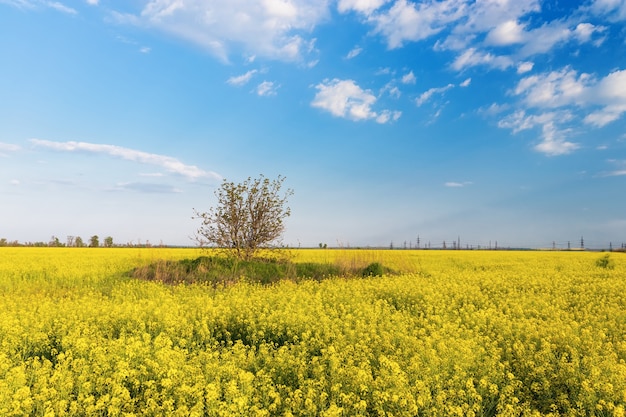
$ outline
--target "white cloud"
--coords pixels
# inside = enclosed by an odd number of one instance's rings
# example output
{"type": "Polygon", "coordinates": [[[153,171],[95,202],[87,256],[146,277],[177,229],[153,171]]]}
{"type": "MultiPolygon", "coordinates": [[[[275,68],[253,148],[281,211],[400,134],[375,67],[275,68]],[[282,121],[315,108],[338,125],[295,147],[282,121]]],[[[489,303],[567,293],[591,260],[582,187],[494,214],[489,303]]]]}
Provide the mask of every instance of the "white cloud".
{"type": "Polygon", "coordinates": [[[615,21],[621,21],[626,20],[626,1],[622,0],[593,0],[590,8],[592,12],[598,15],[606,15],[610,20],[615,21]]]}
{"type": "Polygon", "coordinates": [[[242,86],[248,83],[253,76],[259,71],[255,69],[256,70],[252,70],[248,71],[244,74],[238,76],[234,76],[230,77],[227,81],[228,84],[235,86],[242,86]]]}
{"type": "Polygon", "coordinates": [[[46,1],[44,4],[47,6],[63,13],[74,15],[79,13],[76,10],[63,4],[59,2],[50,1],[46,1]]]}
{"type": "Polygon", "coordinates": [[[581,32],[577,32],[576,28],[570,29],[570,22],[554,21],[524,33],[524,44],[519,53],[520,57],[528,57],[534,55],[547,53],[552,50],[555,46],[565,43],[571,40],[577,40],[581,42],[589,41],[592,33],[599,29],[589,24],[586,30],[590,31],[586,39],[581,36],[581,32]]]}
{"type": "Polygon", "coordinates": [[[363,49],[359,47],[355,47],[347,54],[346,58],[349,59],[351,59],[359,55],[363,50],[363,49]]]}
{"type": "Polygon", "coordinates": [[[446,92],[448,90],[454,87],[453,83],[446,86],[442,87],[432,88],[426,91],[420,95],[421,96],[416,99],[416,102],[417,106],[420,106],[430,99],[434,94],[442,94],[446,92]]]}
{"type": "Polygon", "coordinates": [[[329,0],[237,0],[215,0],[210,2],[202,0],[149,0],[139,15],[117,14],[118,20],[156,28],[205,48],[222,60],[227,61],[232,48],[241,48],[241,54],[291,61],[301,60],[312,51],[313,39],[307,38],[313,28],[327,17],[329,0]]]}
{"type": "Polygon", "coordinates": [[[500,69],[506,69],[514,65],[513,61],[510,57],[504,56],[496,56],[490,53],[477,51],[477,48],[468,48],[465,52],[458,56],[452,64],[452,68],[458,71],[460,71],[466,68],[481,65],[485,65],[489,67],[500,69]]]}
{"type": "Polygon", "coordinates": [[[339,12],[344,13],[351,11],[356,11],[368,15],[390,1],[391,0],[339,0],[338,7],[339,12]]]}
{"type": "Polygon", "coordinates": [[[389,95],[395,98],[399,98],[401,96],[401,92],[398,87],[394,86],[389,89],[389,95]]]}
{"type": "Polygon", "coordinates": [[[113,191],[119,191],[123,190],[132,191],[143,193],[154,194],[165,194],[180,193],[184,192],[180,189],[167,184],[150,183],[136,182],[125,182],[119,183],[111,190],[113,191]]]}
{"type": "Polygon", "coordinates": [[[376,121],[381,124],[384,124],[389,122],[390,121],[396,121],[401,117],[402,113],[401,111],[396,111],[384,110],[376,117],[376,121]]]}
{"type": "Polygon", "coordinates": [[[86,0],[89,5],[97,5],[99,4],[99,0],[86,0]]]}
{"type": "Polygon", "coordinates": [[[623,113],[626,112],[626,105],[622,105],[620,106],[607,106],[600,110],[593,112],[589,114],[584,118],[584,122],[588,124],[594,125],[597,127],[602,127],[620,118],[623,113]]]}
{"type": "Polygon", "coordinates": [[[502,46],[523,43],[523,24],[517,23],[528,14],[541,10],[539,0],[508,0],[486,1],[467,1],[463,2],[463,6],[456,6],[465,8],[463,15],[457,21],[453,22],[455,25],[446,39],[438,43],[438,49],[466,50],[481,35],[486,33],[485,42],[488,45],[502,46]]]}
{"type": "Polygon", "coordinates": [[[558,124],[567,123],[573,119],[573,115],[568,112],[551,112],[535,115],[527,115],[522,109],[502,119],[498,124],[499,127],[512,129],[514,133],[540,126],[542,131],[542,140],[533,148],[537,151],[550,156],[554,156],[568,154],[579,148],[578,144],[568,141],[565,137],[570,133],[569,129],[558,128],[558,124]]]}
{"type": "Polygon", "coordinates": [[[574,33],[577,38],[581,42],[588,42],[594,33],[599,30],[604,30],[598,28],[591,24],[587,23],[581,23],[576,26],[574,33]]]}
{"type": "Polygon", "coordinates": [[[140,163],[159,166],[169,172],[180,175],[190,180],[208,179],[215,180],[220,180],[221,176],[214,172],[202,170],[196,166],[183,164],[179,159],[168,156],[148,153],[136,150],[113,145],[71,141],[67,142],[59,142],[37,139],[31,139],[30,142],[34,145],[38,147],[64,152],[83,152],[100,154],[140,163]]]}
{"type": "Polygon", "coordinates": [[[576,71],[566,66],[563,70],[526,77],[520,80],[513,94],[523,96],[525,102],[528,106],[539,107],[557,107],[574,104],[580,104],[585,98],[585,91],[592,81],[591,76],[585,73],[578,75],[576,71]]]}
{"type": "Polygon", "coordinates": [[[610,163],[617,166],[617,168],[604,174],[603,176],[625,176],[626,174],[626,160],[609,160],[610,163]]]}
{"type": "Polygon", "coordinates": [[[355,121],[373,119],[380,123],[385,123],[396,120],[400,117],[401,113],[396,111],[384,110],[379,113],[375,112],[372,108],[378,99],[370,91],[361,89],[353,80],[346,80],[334,79],[332,80],[326,80],[314,87],[318,90],[311,104],[314,107],[320,108],[329,112],[335,116],[349,119],[355,121]]]}
{"type": "Polygon", "coordinates": [[[597,127],[602,127],[620,118],[626,111],[626,70],[615,71],[601,79],[589,74],[580,74],[568,66],[558,71],[553,71],[522,78],[512,93],[521,97],[521,104],[528,109],[561,109],[563,110],[528,115],[525,110],[519,110],[499,121],[498,127],[511,129],[514,133],[540,126],[542,130],[542,141],[534,147],[537,151],[550,155],[561,155],[569,153],[579,148],[578,144],[568,141],[568,137],[572,129],[564,127],[568,123],[580,119],[580,113],[586,114],[582,117],[584,123],[597,127]]]}
{"type": "Polygon", "coordinates": [[[456,188],[460,188],[473,184],[473,183],[469,181],[465,181],[463,182],[447,182],[443,185],[446,187],[456,188]]]}
{"type": "Polygon", "coordinates": [[[471,83],[472,79],[471,78],[467,78],[467,79],[463,81],[463,82],[458,85],[461,87],[468,87],[471,83]]]}
{"type": "Polygon", "coordinates": [[[261,96],[273,96],[277,94],[277,90],[278,86],[276,86],[274,82],[266,81],[264,81],[258,85],[256,90],[258,95],[261,96]]]}
{"type": "Polygon", "coordinates": [[[495,45],[499,46],[515,44],[523,42],[524,37],[523,34],[525,26],[520,24],[514,20],[508,20],[498,25],[489,32],[486,38],[486,44],[495,45]]]}
{"type": "Polygon", "coordinates": [[[74,9],[60,2],[55,1],[43,0],[0,0],[0,3],[4,3],[9,5],[15,7],[22,9],[36,9],[39,7],[44,7],[54,9],[60,12],[72,15],[78,14],[77,10],[74,9]]]}
{"type": "Polygon", "coordinates": [[[585,122],[601,127],[621,117],[626,111],[626,70],[620,70],[612,73],[600,81],[593,94],[596,101],[602,104],[607,104],[603,108],[587,116],[585,122]]]}
{"type": "Polygon", "coordinates": [[[406,0],[396,0],[392,7],[380,13],[372,13],[367,19],[375,25],[374,32],[382,34],[386,38],[388,47],[392,49],[400,47],[407,41],[417,41],[425,39],[443,30],[446,25],[463,17],[467,9],[466,0],[458,0],[430,1],[417,4],[406,0]]]}
{"type": "Polygon", "coordinates": [[[404,84],[415,84],[416,80],[416,78],[413,72],[411,70],[410,72],[406,74],[401,78],[401,82],[404,84]]]}
{"type": "Polygon", "coordinates": [[[530,107],[547,108],[554,108],[570,106],[577,106],[582,108],[591,107],[597,108],[589,113],[583,118],[585,123],[601,127],[620,118],[626,111],[626,70],[615,71],[598,81],[595,77],[585,73],[580,74],[568,67],[561,70],[536,75],[524,78],[519,82],[513,94],[523,96],[524,104],[530,107]]]}
{"type": "Polygon", "coordinates": [[[561,130],[557,128],[554,120],[548,120],[543,124],[542,129],[543,140],[535,146],[535,150],[536,150],[550,156],[555,156],[568,154],[579,148],[578,144],[567,141],[566,138],[567,130],[561,130]]]}
{"type": "Polygon", "coordinates": [[[526,73],[531,71],[533,68],[535,63],[526,61],[527,62],[522,62],[517,65],[517,73],[520,74],[526,73]]]}
{"type": "Polygon", "coordinates": [[[11,186],[12,185],[14,186],[18,186],[22,183],[19,180],[15,179],[14,179],[9,182],[11,186]]]}
{"type": "Polygon", "coordinates": [[[0,157],[4,157],[9,156],[5,153],[15,152],[19,151],[21,148],[20,146],[13,144],[6,143],[0,142],[0,157]]]}
{"type": "Polygon", "coordinates": [[[480,114],[491,115],[491,116],[496,115],[502,113],[510,108],[510,105],[506,103],[501,105],[497,103],[493,103],[488,107],[479,109],[478,111],[480,114]]]}

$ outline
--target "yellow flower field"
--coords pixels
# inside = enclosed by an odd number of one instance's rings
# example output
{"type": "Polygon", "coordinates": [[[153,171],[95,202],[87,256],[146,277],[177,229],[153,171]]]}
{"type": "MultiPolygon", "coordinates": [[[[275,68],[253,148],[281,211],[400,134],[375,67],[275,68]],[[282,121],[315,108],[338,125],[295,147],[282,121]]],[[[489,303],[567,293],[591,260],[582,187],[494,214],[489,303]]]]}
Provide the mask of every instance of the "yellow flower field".
{"type": "Polygon", "coordinates": [[[0,416],[498,416],[625,416],[626,399],[626,254],[612,253],[604,263],[605,254],[578,252],[295,250],[294,261],[364,265],[378,261],[401,274],[359,279],[331,278],[323,281],[283,282],[265,287],[244,282],[225,288],[194,285],[171,286],[128,278],[128,270],[157,260],[193,258],[201,253],[191,249],[152,249],[0,248],[0,416]]]}

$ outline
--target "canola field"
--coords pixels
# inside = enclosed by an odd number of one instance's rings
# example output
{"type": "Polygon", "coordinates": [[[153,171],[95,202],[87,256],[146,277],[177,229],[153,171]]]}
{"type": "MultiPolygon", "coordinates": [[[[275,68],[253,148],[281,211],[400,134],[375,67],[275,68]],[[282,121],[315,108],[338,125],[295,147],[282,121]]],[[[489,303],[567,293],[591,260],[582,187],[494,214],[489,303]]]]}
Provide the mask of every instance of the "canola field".
{"type": "Polygon", "coordinates": [[[396,275],[353,279],[337,278],[262,286],[244,282],[221,289],[198,285],[174,286],[131,279],[127,274],[132,268],[162,259],[194,258],[201,253],[188,249],[112,249],[0,248],[0,416],[624,416],[626,403],[626,254],[569,252],[294,250],[294,261],[362,264],[377,261],[401,273],[396,275]]]}

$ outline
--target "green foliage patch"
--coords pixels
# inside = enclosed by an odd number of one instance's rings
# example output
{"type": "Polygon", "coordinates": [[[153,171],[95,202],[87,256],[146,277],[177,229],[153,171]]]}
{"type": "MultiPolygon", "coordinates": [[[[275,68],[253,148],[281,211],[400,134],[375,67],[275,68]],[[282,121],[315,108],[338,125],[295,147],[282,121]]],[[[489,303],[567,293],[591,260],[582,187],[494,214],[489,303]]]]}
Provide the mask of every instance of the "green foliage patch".
{"type": "Polygon", "coordinates": [[[611,258],[609,254],[606,254],[600,258],[597,259],[595,263],[597,267],[607,269],[614,269],[615,265],[614,261],[611,258]]]}
{"type": "Polygon", "coordinates": [[[395,272],[378,262],[372,263],[363,268],[354,266],[349,267],[328,263],[318,263],[312,262],[298,263],[277,259],[257,258],[250,260],[240,260],[232,257],[214,256],[202,256],[194,259],[172,260],[161,260],[133,269],[130,274],[134,278],[171,284],[192,284],[196,283],[209,284],[216,286],[227,285],[242,281],[266,285],[285,280],[299,281],[305,279],[310,279],[319,281],[331,277],[373,277],[395,272]]]}

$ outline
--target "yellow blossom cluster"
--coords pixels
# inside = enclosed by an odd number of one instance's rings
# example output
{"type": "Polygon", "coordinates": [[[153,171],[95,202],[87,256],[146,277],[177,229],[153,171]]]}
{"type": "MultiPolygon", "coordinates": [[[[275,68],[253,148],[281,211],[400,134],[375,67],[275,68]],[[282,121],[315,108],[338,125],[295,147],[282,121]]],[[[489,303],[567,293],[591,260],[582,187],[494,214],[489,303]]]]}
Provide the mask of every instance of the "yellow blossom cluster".
{"type": "Polygon", "coordinates": [[[625,416],[626,395],[626,254],[610,254],[610,269],[597,262],[603,254],[580,252],[294,250],[293,262],[327,262],[359,265],[377,261],[399,273],[381,277],[359,278],[331,278],[322,281],[280,282],[268,287],[244,282],[223,288],[198,285],[167,285],[130,278],[128,270],[157,260],[192,258],[200,254],[194,250],[150,249],[0,248],[0,416],[625,416]]]}

